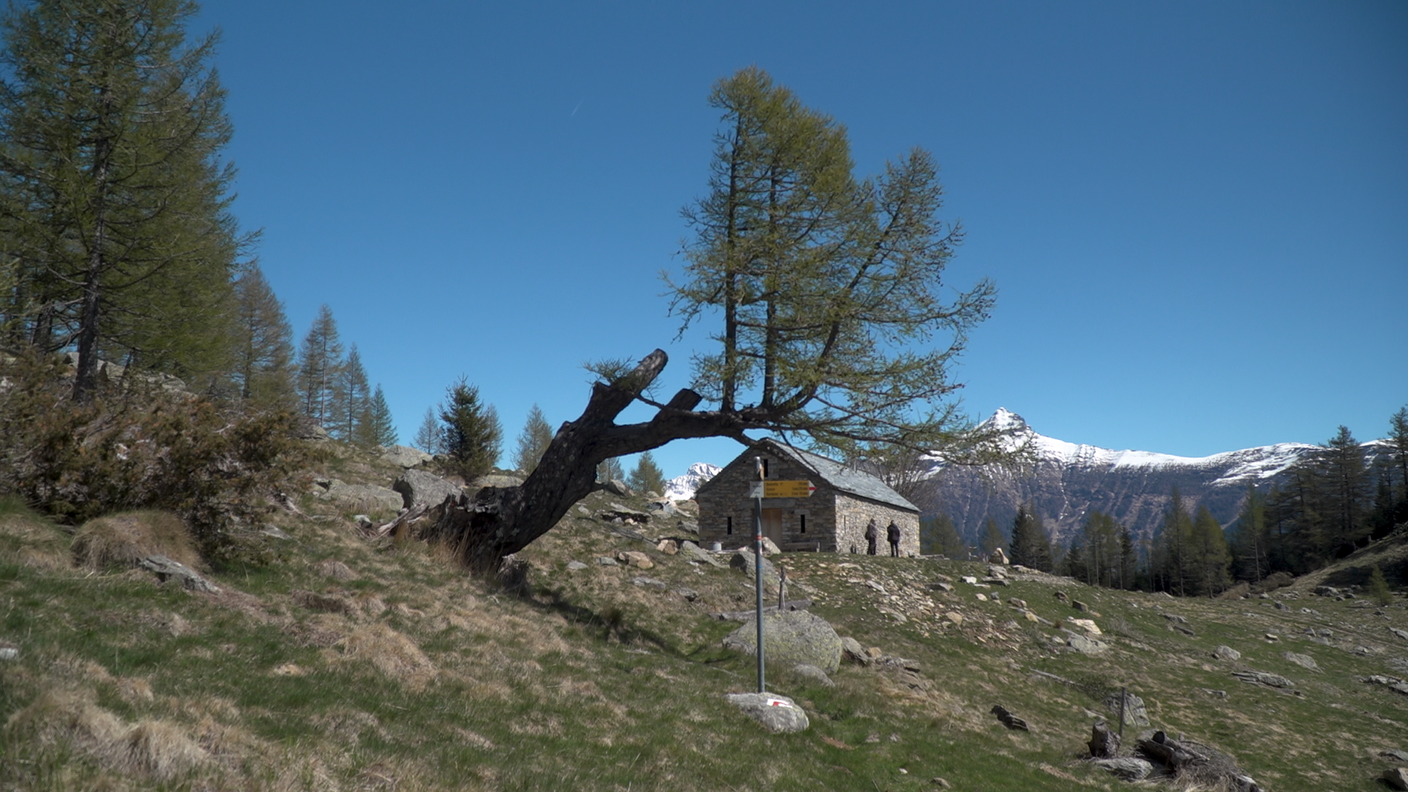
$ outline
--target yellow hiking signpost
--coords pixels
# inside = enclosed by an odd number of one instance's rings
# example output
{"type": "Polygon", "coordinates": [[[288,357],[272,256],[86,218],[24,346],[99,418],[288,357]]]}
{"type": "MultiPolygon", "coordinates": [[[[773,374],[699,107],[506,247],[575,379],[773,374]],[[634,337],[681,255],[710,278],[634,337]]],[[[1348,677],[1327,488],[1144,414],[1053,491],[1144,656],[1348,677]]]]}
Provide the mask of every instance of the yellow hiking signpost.
{"type": "Polygon", "coordinates": [[[763,481],[754,483],[752,497],[759,498],[803,498],[810,497],[817,487],[807,480],[778,480],[776,481],[763,481]]]}

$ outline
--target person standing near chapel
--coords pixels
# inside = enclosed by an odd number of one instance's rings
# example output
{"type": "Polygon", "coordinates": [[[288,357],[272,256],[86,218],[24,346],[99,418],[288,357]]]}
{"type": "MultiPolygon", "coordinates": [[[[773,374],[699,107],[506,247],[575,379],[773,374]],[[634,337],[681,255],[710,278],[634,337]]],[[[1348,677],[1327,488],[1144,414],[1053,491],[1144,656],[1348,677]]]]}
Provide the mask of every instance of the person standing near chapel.
{"type": "Polygon", "coordinates": [[[901,535],[901,531],[897,524],[892,520],[887,528],[887,537],[890,547],[892,557],[900,557],[899,546],[901,535]]]}
{"type": "Polygon", "coordinates": [[[874,556],[877,555],[877,550],[878,530],[875,522],[872,518],[868,524],[867,528],[864,535],[868,544],[868,555],[874,556]]]}

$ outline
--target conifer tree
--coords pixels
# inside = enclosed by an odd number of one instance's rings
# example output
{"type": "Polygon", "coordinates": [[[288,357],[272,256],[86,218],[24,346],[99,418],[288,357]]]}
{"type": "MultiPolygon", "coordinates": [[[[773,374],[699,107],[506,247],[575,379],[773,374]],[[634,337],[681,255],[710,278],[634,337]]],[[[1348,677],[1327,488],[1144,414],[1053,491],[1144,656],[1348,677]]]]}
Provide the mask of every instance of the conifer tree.
{"type": "Polygon", "coordinates": [[[1249,483],[1245,500],[1236,522],[1235,540],[1232,544],[1233,561],[1237,579],[1259,582],[1269,571],[1268,525],[1266,517],[1265,499],[1256,489],[1254,484],[1249,483]]]}
{"type": "Polygon", "coordinates": [[[1161,581],[1159,588],[1182,596],[1186,595],[1190,585],[1190,536],[1192,524],[1183,504],[1179,490],[1176,485],[1172,491],[1171,500],[1159,529],[1158,550],[1159,560],[1155,570],[1161,581]]]}
{"type": "Polygon", "coordinates": [[[1050,543],[1040,518],[1031,503],[1020,504],[1013,524],[1011,546],[1011,562],[1035,569],[1048,572],[1052,571],[1052,556],[1050,543]]]}
{"type": "Polygon", "coordinates": [[[1192,522],[1189,545],[1195,593],[1204,596],[1212,596],[1227,588],[1230,558],[1224,532],[1205,504],[1200,504],[1192,522]]]}
{"type": "Polygon", "coordinates": [[[188,42],[183,28],[198,10],[190,0],[122,1],[44,0],[11,6],[0,25],[4,79],[0,81],[0,223],[9,253],[19,261],[20,283],[9,310],[23,309],[28,339],[44,350],[73,344],[79,353],[74,398],[85,400],[94,388],[99,354],[199,381],[229,367],[229,323],[233,318],[230,280],[240,251],[247,243],[229,210],[234,169],[219,156],[231,137],[222,88],[210,63],[216,42],[213,35],[188,42]]]}
{"type": "Polygon", "coordinates": [[[1115,585],[1119,588],[1127,590],[1135,588],[1137,573],[1137,558],[1134,538],[1127,526],[1121,524],[1119,539],[1119,565],[1118,580],[1115,585]]]}
{"type": "Polygon", "coordinates": [[[445,452],[451,459],[457,473],[469,481],[489,473],[495,468],[501,451],[502,431],[494,406],[482,403],[478,388],[468,384],[463,376],[447,389],[446,399],[440,411],[445,452]]]}
{"type": "Polygon", "coordinates": [[[1327,557],[1337,547],[1351,544],[1361,539],[1368,533],[1365,519],[1367,510],[1368,482],[1363,453],[1358,442],[1346,426],[1339,426],[1336,436],[1323,445],[1319,454],[1321,475],[1325,477],[1330,501],[1325,515],[1329,523],[1327,541],[1335,546],[1325,548],[1327,557]]]}
{"type": "Polygon", "coordinates": [[[412,441],[415,447],[429,454],[435,455],[444,454],[443,431],[437,418],[435,409],[428,407],[424,416],[423,420],[412,441]]]}
{"type": "Polygon", "coordinates": [[[628,485],[638,492],[663,494],[666,484],[663,472],[653,459],[653,454],[649,451],[645,451],[638,458],[636,465],[629,475],[628,485]]]}
{"type": "Polygon", "coordinates": [[[389,447],[396,445],[399,440],[390,409],[380,384],[378,383],[370,399],[366,417],[358,426],[358,435],[355,441],[359,444],[370,447],[380,446],[389,447]]]}
{"type": "Polygon", "coordinates": [[[951,518],[946,514],[942,513],[929,517],[922,518],[920,524],[920,534],[921,552],[927,554],[941,554],[951,559],[959,560],[968,558],[967,547],[951,518]]]}
{"type": "Polygon", "coordinates": [[[328,305],[324,303],[300,346],[296,380],[301,412],[325,428],[335,424],[336,415],[338,377],[343,363],[343,350],[335,320],[328,305]]]}
{"type": "Polygon", "coordinates": [[[943,198],[932,155],[916,148],[869,181],[854,178],[846,129],[827,114],[808,108],[760,69],[751,66],[716,84],[709,102],[723,113],[707,196],[683,212],[696,236],[686,249],[684,280],[669,284],[685,326],[704,315],[721,317],[717,352],[696,356],[694,390],[749,425],[760,421],[776,432],[802,434],[853,459],[861,446],[890,444],[927,451],[941,458],[958,458],[990,445],[973,441],[972,429],[944,399],[957,387],[945,376],[948,365],[966,344],[966,330],[985,318],[996,289],[985,280],[966,292],[952,292],[941,284],[943,271],[962,235],[957,225],[945,226],[935,217],[943,198]]]}
{"type": "Polygon", "coordinates": [[[514,458],[514,468],[526,475],[531,473],[552,440],[553,431],[539,406],[535,402],[530,409],[524,426],[518,438],[514,458]]]}
{"type": "Polygon", "coordinates": [[[269,285],[257,263],[250,263],[234,285],[237,312],[232,343],[234,358],[233,380],[241,399],[260,407],[293,410],[297,402],[293,382],[292,330],[280,302],[269,285]]]}
{"type": "Polygon", "coordinates": [[[980,540],[980,549],[985,556],[990,555],[1006,544],[1006,540],[1001,531],[995,519],[989,517],[984,524],[982,536],[980,540]]]}
{"type": "Polygon", "coordinates": [[[596,481],[603,483],[608,483],[612,481],[619,481],[625,478],[624,470],[619,457],[611,457],[598,464],[596,470],[596,481]]]}
{"type": "Polygon", "coordinates": [[[349,442],[358,442],[365,434],[371,418],[371,403],[367,376],[355,343],[351,347],[346,358],[336,370],[334,382],[331,418],[333,436],[349,442]]]}
{"type": "Polygon", "coordinates": [[[1390,430],[1389,437],[1393,455],[1396,459],[1401,473],[1403,488],[1401,498],[1408,501],[1408,406],[1400,408],[1390,419],[1390,430]]]}

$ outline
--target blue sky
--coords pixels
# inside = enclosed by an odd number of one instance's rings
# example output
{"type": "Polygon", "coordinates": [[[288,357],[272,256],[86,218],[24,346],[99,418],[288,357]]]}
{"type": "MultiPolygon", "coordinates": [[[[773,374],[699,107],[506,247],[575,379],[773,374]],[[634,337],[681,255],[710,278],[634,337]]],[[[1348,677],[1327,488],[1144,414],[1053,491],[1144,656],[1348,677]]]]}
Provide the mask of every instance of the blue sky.
{"type": "MultiPolygon", "coordinates": [[[[947,220],[961,220],[968,234],[947,274],[956,287],[989,276],[1000,290],[996,312],[975,332],[958,372],[966,411],[978,418],[1006,406],[1044,434],[1075,442],[1193,456],[1285,441],[1324,442],[1344,423],[1362,440],[1384,436],[1390,415],[1408,400],[1408,5],[1401,2],[904,2],[514,3],[207,0],[191,31],[223,30],[217,61],[236,135],[227,153],[240,170],[235,211],[245,228],[264,230],[257,254],[300,339],[323,302],[388,398],[404,443],[461,373],[496,407],[505,429],[505,458],[535,401],[554,425],[579,415],[589,391],[584,361],[670,352],[663,392],[687,385],[690,354],[707,343],[700,333],[678,338],[658,273],[678,268],[687,231],[679,209],[704,195],[717,115],[705,101],[714,81],[754,64],[848,127],[858,171],[869,175],[916,145],[930,150],[942,166],[947,220]]],[[[655,454],[669,477],[696,461],[725,464],[740,448],[730,440],[675,442],[655,454]]]]}

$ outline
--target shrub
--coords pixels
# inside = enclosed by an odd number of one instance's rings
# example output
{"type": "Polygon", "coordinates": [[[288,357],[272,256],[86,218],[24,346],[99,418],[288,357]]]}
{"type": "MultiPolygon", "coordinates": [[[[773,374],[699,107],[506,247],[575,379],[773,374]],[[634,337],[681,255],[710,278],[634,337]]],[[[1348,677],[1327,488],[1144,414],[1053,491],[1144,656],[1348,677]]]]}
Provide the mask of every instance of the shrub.
{"type": "Polygon", "coordinates": [[[1368,593],[1375,602],[1381,606],[1385,606],[1391,603],[1392,595],[1382,569],[1376,564],[1372,569],[1368,584],[1368,593]]]}
{"type": "Polygon", "coordinates": [[[179,516],[173,513],[153,510],[121,513],[88,521],[75,534],[71,549],[74,565],[100,572],[108,568],[133,566],[143,558],[157,553],[191,567],[199,565],[199,559],[186,527],[179,516]]]}
{"type": "Polygon", "coordinates": [[[306,459],[303,445],[294,436],[294,418],[287,413],[239,410],[182,392],[172,392],[135,378],[102,385],[87,404],[71,401],[64,366],[51,360],[23,356],[0,361],[0,490],[18,494],[34,507],[68,523],[79,524],[108,513],[138,509],[165,509],[179,514],[189,527],[199,552],[211,563],[220,564],[240,552],[240,542],[232,529],[240,522],[253,521],[269,508],[265,496],[279,489],[306,459]]]}

